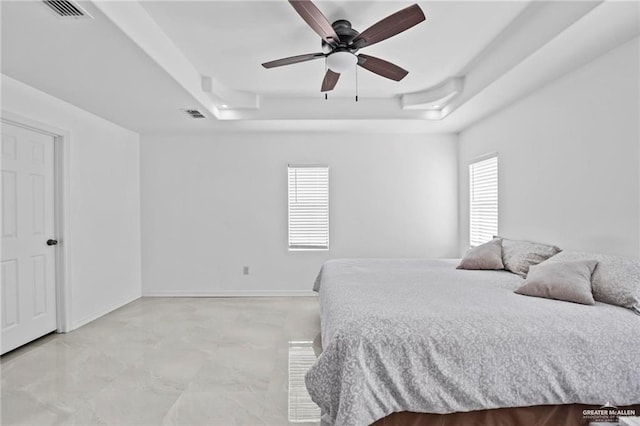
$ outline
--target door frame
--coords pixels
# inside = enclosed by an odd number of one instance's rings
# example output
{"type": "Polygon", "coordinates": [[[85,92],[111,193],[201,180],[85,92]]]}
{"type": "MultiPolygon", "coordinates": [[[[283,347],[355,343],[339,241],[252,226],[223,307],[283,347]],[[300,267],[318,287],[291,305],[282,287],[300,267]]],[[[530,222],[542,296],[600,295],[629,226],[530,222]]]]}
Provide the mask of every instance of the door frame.
{"type": "Polygon", "coordinates": [[[70,261],[70,238],[68,214],[69,214],[69,196],[70,184],[69,173],[70,155],[69,151],[70,137],[70,132],[2,109],[0,116],[0,122],[54,137],[54,238],[58,239],[59,244],[55,246],[55,262],[56,272],[55,276],[56,306],[56,332],[63,333],[71,330],[69,321],[71,317],[70,307],[71,303],[71,296],[69,279],[70,261]]]}

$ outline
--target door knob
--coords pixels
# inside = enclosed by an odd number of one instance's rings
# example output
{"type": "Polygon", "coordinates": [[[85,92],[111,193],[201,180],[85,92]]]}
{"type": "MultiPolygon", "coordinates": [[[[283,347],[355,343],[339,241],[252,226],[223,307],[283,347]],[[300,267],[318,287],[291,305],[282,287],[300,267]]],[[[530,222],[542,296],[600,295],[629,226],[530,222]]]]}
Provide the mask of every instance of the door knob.
{"type": "Polygon", "coordinates": [[[50,239],[46,241],[46,244],[49,246],[57,245],[58,243],[58,241],[53,239],[50,239]]]}

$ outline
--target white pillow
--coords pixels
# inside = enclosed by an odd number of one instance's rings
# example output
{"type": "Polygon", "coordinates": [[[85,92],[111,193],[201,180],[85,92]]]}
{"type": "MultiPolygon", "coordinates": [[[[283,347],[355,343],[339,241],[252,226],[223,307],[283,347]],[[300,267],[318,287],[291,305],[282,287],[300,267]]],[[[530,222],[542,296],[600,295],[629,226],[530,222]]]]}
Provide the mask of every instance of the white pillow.
{"type": "Polygon", "coordinates": [[[502,240],[498,238],[494,238],[493,240],[475,247],[469,249],[456,269],[479,270],[500,270],[504,269],[502,258],[502,240]]]}
{"type": "Polygon", "coordinates": [[[640,316],[640,258],[632,258],[620,256],[572,251],[563,251],[550,259],[546,262],[553,262],[577,260],[597,260],[598,264],[592,276],[592,288],[594,299],[598,301],[631,309],[640,316]]]}
{"type": "Polygon", "coordinates": [[[522,240],[514,240],[502,238],[502,256],[505,269],[522,276],[526,277],[530,266],[538,264],[548,259],[562,250],[557,247],[550,245],[522,240]]]}
{"type": "Polygon", "coordinates": [[[591,282],[592,274],[597,264],[596,260],[585,260],[583,261],[545,262],[531,266],[526,279],[521,286],[515,292],[523,295],[553,299],[589,305],[595,304],[592,294],[592,286],[591,282]]]}

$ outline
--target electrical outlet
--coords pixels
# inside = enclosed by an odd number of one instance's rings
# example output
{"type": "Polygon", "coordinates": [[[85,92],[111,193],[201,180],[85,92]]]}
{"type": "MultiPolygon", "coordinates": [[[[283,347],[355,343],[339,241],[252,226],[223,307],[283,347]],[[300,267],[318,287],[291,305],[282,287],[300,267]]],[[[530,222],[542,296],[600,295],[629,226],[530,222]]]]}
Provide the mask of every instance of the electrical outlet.
{"type": "Polygon", "coordinates": [[[243,274],[245,275],[249,275],[249,266],[244,266],[243,269],[243,274]]]}

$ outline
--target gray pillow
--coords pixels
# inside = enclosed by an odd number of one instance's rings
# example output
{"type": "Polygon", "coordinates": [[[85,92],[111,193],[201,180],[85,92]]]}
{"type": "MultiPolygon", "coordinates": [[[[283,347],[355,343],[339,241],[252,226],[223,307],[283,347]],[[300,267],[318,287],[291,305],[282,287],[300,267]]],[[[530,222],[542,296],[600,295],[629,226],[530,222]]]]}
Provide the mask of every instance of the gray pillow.
{"type": "Polygon", "coordinates": [[[594,300],[631,309],[640,316],[640,259],[620,256],[570,251],[566,251],[555,256],[548,262],[556,262],[574,260],[594,259],[598,261],[598,265],[593,273],[592,282],[594,300]]]}
{"type": "Polygon", "coordinates": [[[503,258],[503,262],[505,269],[522,276],[526,277],[530,266],[538,264],[548,259],[561,251],[558,247],[544,244],[521,240],[512,240],[503,238],[502,245],[503,249],[502,254],[503,258]]]}
{"type": "Polygon", "coordinates": [[[502,240],[499,238],[494,238],[493,240],[478,246],[469,249],[456,269],[479,270],[500,270],[504,269],[502,258],[502,240]]]}
{"type": "Polygon", "coordinates": [[[592,289],[591,280],[592,274],[598,263],[596,260],[582,260],[578,261],[556,262],[545,262],[538,265],[532,265],[529,270],[527,277],[522,286],[514,292],[525,295],[566,301],[590,305],[595,303],[592,293],[592,289]]]}

